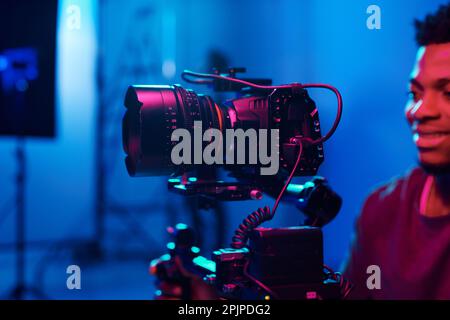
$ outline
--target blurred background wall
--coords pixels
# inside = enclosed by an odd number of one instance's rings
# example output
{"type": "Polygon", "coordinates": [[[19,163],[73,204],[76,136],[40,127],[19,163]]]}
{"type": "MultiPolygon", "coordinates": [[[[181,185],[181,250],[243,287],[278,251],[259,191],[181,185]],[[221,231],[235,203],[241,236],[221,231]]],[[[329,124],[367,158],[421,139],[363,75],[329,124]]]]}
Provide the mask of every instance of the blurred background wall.
{"type": "MultiPolygon", "coordinates": [[[[327,264],[337,269],[343,261],[350,242],[354,221],[366,196],[378,184],[403,173],[416,163],[415,152],[403,113],[407,97],[407,83],[416,52],[412,22],[446,2],[438,0],[308,1],[224,1],[177,0],[169,1],[60,0],[59,4],[57,66],[57,140],[30,139],[27,143],[28,171],[27,198],[27,238],[32,244],[28,255],[30,283],[38,282],[51,298],[150,298],[152,293],[152,280],[146,273],[147,263],[154,256],[165,252],[165,227],[176,222],[193,223],[185,200],[167,192],[165,177],[130,179],[125,171],[121,141],[121,122],[124,92],[129,84],[165,84],[180,83],[179,73],[184,69],[208,71],[210,59],[224,59],[232,66],[246,66],[249,77],[270,77],[277,83],[299,82],[304,83],[320,82],[332,84],[340,89],[345,103],[342,123],[333,139],[325,145],[326,160],[319,173],[327,178],[344,200],[344,206],[335,221],[325,228],[325,257],[327,264]],[[84,290],[69,293],[65,286],[65,266],[78,263],[86,273],[84,290]],[[381,30],[370,30],[366,27],[367,9],[372,3],[381,7],[381,30]],[[70,28],[73,4],[80,9],[80,28],[70,28]]],[[[14,240],[14,213],[12,205],[15,189],[14,139],[0,138],[0,294],[7,293],[14,280],[14,255],[10,245],[14,240]]],[[[248,213],[274,200],[266,198],[260,202],[224,203],[224,231],[227,244],[233,230],[248,213]]],[[[335,115],[335,102],[332,94],[315,90],[310,92],[318,106],[324,128],[328,128],[335,115]]],[[[295,225],[301,219],[298,210],[282,204],[271,226],[295,225]]],[[[204,239],[215,239],[213,213],[204,212],[194,219],[202,221],[204,239]]],[[[204,248],[209,253],[214,241],[207,241],[204,248]]],[[[192,87],[199,92],[208,92],[204,87],[192,87]]]]}

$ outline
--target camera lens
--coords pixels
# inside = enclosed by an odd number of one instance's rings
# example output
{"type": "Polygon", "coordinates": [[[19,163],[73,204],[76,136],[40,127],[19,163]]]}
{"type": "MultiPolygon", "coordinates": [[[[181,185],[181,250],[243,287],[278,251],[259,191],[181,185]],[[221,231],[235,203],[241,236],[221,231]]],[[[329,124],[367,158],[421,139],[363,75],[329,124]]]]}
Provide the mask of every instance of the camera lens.
{"type": "Polygon", "coordinates": [[[174,86],[130,86],[126,94],[125,103],[127,110],[123,119],[122,133],[124,149],[127,155],[126,160],[126,165],[128,172],[131,176],[148,176],[167,175],[183,168],[175,168],[170,159],[172,147],[178,142],[171,141],[173,131],[181,127],[193,132],[195,121],[202,121],[203,131],[212,128],[223,130],[227,124],[221,108],[207,95],[197,95],[194,91],[185,89],[180,86],[174,86]]]}

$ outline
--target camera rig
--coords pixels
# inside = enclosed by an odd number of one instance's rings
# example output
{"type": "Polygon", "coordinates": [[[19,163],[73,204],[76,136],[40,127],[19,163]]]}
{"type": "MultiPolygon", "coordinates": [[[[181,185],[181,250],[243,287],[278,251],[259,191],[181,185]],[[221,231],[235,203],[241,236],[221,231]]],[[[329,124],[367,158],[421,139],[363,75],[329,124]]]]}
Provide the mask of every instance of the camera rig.
{"type": "Polygon", "coordinates": [[[273,208],[266,207],[258,209],[246,217],[236,230],[230,248],[213,251],[212,260],[200,255],[200,249],[195,246],[195,232],[183,223],[169,229],[172,239],[167,246],[169,253],[151,262],[150,272],[163,282],[181,285],[184,299],[192,299],[190,282],[178,269],[174,259],[181,260],[184,269],[201,277],[206,282],[214,286],[220,297],[231,299],[333,299],[346,298],[352,287],[340,274],[323,265],[323,241],[321,228],[335,217],[341,208],[342,200],[329,186],[325,178],[317,177],[302,185],[290,183],[294,176],[314,176],[324,159],[323,143],[333,135],[340,121],[342,110],[342,98],[337,88],[324,84],[295,84],[273,86],[270,79],[238,79],[235,74],[245,72],[245,68],[230,68],[226,74],[215,69],[211,75],[184,71],[181,78],[192,84],[209,85],[216,92],[234,92],[238,97],[218,105],[209,97],[184,89],[180,86],[131,86],[128,90],[125,101],[127,109],[123,122],[123,134],[124,148],[127,154],[126,164],[130,175],[152,175],[172,173],[168,181],[168,190],[186,196],[194,196],[221,201],[260,200],[266,194],[276,199],[273,208]],[[262,165],[222,165],[235,181],[217,181],[211,171],[195,165],[174,166],[167,159],[168,150],[175,145],[170,142],[170,134],[180,127],[193,131],[196,120],[222,131],[228,128],[238,128],[275,129],[279,130],[280,159],[281,167],[277,174],[270,176],[257,175],[256,171],[262,165]],[[337,115],[333,125],[326,135],[322,136],[317,107],[308,94],[306,88],[325,88],[335,93],[338,102],[337,115]],[[274,229],[260,228],[261,224],[272,219],[282,198],[296,205],[307,217],[302,226],[274,229]]]}

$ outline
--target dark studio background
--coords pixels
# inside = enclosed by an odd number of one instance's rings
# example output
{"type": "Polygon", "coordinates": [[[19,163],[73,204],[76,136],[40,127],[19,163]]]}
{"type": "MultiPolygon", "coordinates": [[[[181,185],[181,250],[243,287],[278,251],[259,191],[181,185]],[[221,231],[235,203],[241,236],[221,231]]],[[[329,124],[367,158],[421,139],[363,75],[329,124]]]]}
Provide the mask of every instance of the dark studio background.
{"type": "MultiPolygon", "coordinates": [[[[332,140],[325,144],[325,162],[319,171],[345,200],[339,216],[325,230],[325,263],[338,270],[350,244],[354,221],[367,195],[375,186],[406,171],[416,163],[415,150],[403,113],[407,97],[407,82],[415,57],[416,47],[412,22],[446,2],[437,0],[367,1],[336,1],[328,0],[298,1],[176,0],[170,1],[60,0],[58,7],[56,66],[56,139],[32,138],[26,142],[28,180],[26,187],[27,236],[29,247],[27,258],[27,282],[41,288],[49,298],[76,299],[151,299],[153,291],[153,279],[147,274],[148,262],[165,251],[167,225],[181,222],[202,226],[205,254],[215,248],[217,223],[213,212],[203,212],[193,216],[185,199],[167,192],[165,177],[130,179],[126,173],[121,142],[121,118],[124,112],[123,99],[128,84],[167,84],[180,83],[179,73],[184,69],[206,72],[213,61],[247,68],[249,77],[270,77],[277,83],[329,83],[340,89],[344,99],[344,112],[341,125],[332,140]],[[66,287],[66,266],[78,264],[82,271],[82,290],[69,291],[66,287]],[[367,7],[375,3],[381,8],[382,30],[370,30],[366,27],[367,7]],[[71,25],[74,5],[80,9],[80,29],[71,25]]],[[[14,154],[16,143],[15,137],[0,137],[0,297],[5,297],[14,284],[14,205],[16,165],[14,154]]],[[[260,202],[225,203],[221,215],[226,246],[233,230],[247,214],[264,205],[273,203],[273,199],[266,198],[260,202]]],[[[335,99],[329,92],[310,91],[318,106],[324,128],[328,128],[335,115],[335,99]]],[[[269,226],[294,226],[301,218],[295,207],[282,204],[275,219],[269,226]]],[[[205,87],[193,87],[198,93],[208,93],[205,87]]]]}

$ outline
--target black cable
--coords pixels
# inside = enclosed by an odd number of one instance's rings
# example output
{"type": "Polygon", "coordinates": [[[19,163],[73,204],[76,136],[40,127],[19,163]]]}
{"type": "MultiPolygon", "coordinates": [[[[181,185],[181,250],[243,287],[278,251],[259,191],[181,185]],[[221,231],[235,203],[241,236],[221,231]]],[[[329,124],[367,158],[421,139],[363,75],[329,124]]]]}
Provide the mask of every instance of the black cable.
{"type": "Polygon", "coordinates": [[[214,81],[196,80],[191,80],[186,76],[190,76],[196,78],[207,78],[212,79],[225,80],[231,82],[239,83],[253,88],[267,90],[281,89],[285,89],[292,88],[292,85],[287,85],[269,86],[259,85],[243,80],[235,78],[228,77],[220,75],[212,74],[198,73],[187,70],[184,70],[181,75],[182,79],[189,83],[200,84],[206,84],[211,83],[214,81]]]}
{"type": "Polygon", "coordinates": [[[235,249],[241,249],[245,247],[248,239],[249,233],[263,223],[272,220],[273,216],[269,207],[267,206],[263,208],[259,208],[246,217],[236,230],[232,239],[231,247],[235,249]]]}
{"type": "Polygon", "coordinates": [[[303,151],[303,145],[301,140],[299,144],[299,150],[296,162],[292,170],[290,175],[287,180],[285,184],[277,198],[273,208],[272,211],[272,215],[274,215],[283,196],[288,186],[292,180],[295,173],[300,162],[303,151]]]}
{"type": "Polygon", "coordinates": [[[190,83],[199,84],[210,84],[214,81],[196,80],[192,80],[187,77],[201,78],[223,80],[227,81],[241,84],[257,89],[269,90],[284,89],[290,89],[294,87],[309,88],[321,88],[326,89],[332,91],[336,95],[337,101],[337,114],[334,122],[331,128],[326,135],[319,139],[314,141],[307,139],[303,139],[303,141],[311,145],[316,145],[324,142],[328,140],[335,132],[339,124],[341,119],[343,106],[343,102],[342,97],[338,89],[330,85],[317,83],[318,84],[294,84],[284,85],[270,86],[258,85],[244,80],[213,74],[196,73],[188,70],[184,70],[181,76],[183,80],[190,83]]]}
{"type": "MultiPolygon", "coordinates": [[[[300,149],[298,155],[297,160],[293,168],[289,177],[279,195],[275,203],[274,208],[270,212],[270,208],[266,206],[264,209],[260,208],[247,217],[244,221],[235,232],[235,236],[233,237],[232,248],[243,248],[246,244],[249,232],[264,222],[272,219],[273,218],[279,203],[287,187],[291,181],[300,162],[301,157],[303,149],[302,143],[299,144],[300,149]]],[[[250,261],[249,259],[245,264],[243,272],[246,277],[259,287],[269,294],[273,299],[278,299],[278,295],[274,292],[268,287],[260,281],[255,278],[248,273],[248,268],[250,261]]]]}
{"type": "Polygon", "coordinates": [[[280,202],[288,186],[292,180],[295,173],[300,162],[303,151],[303,147],[301,141],[299,144],[299,151],[296,162],[288,178],[285,183],[276,200],[274,206],[272,210],[267,206],[263,208],[259,208],[246,217],[236,230],[233,237],[231,246],[236,249],[240,249],[245,247],[248,239],[249,233],[263,223],[272,220],[280,202]]]}

